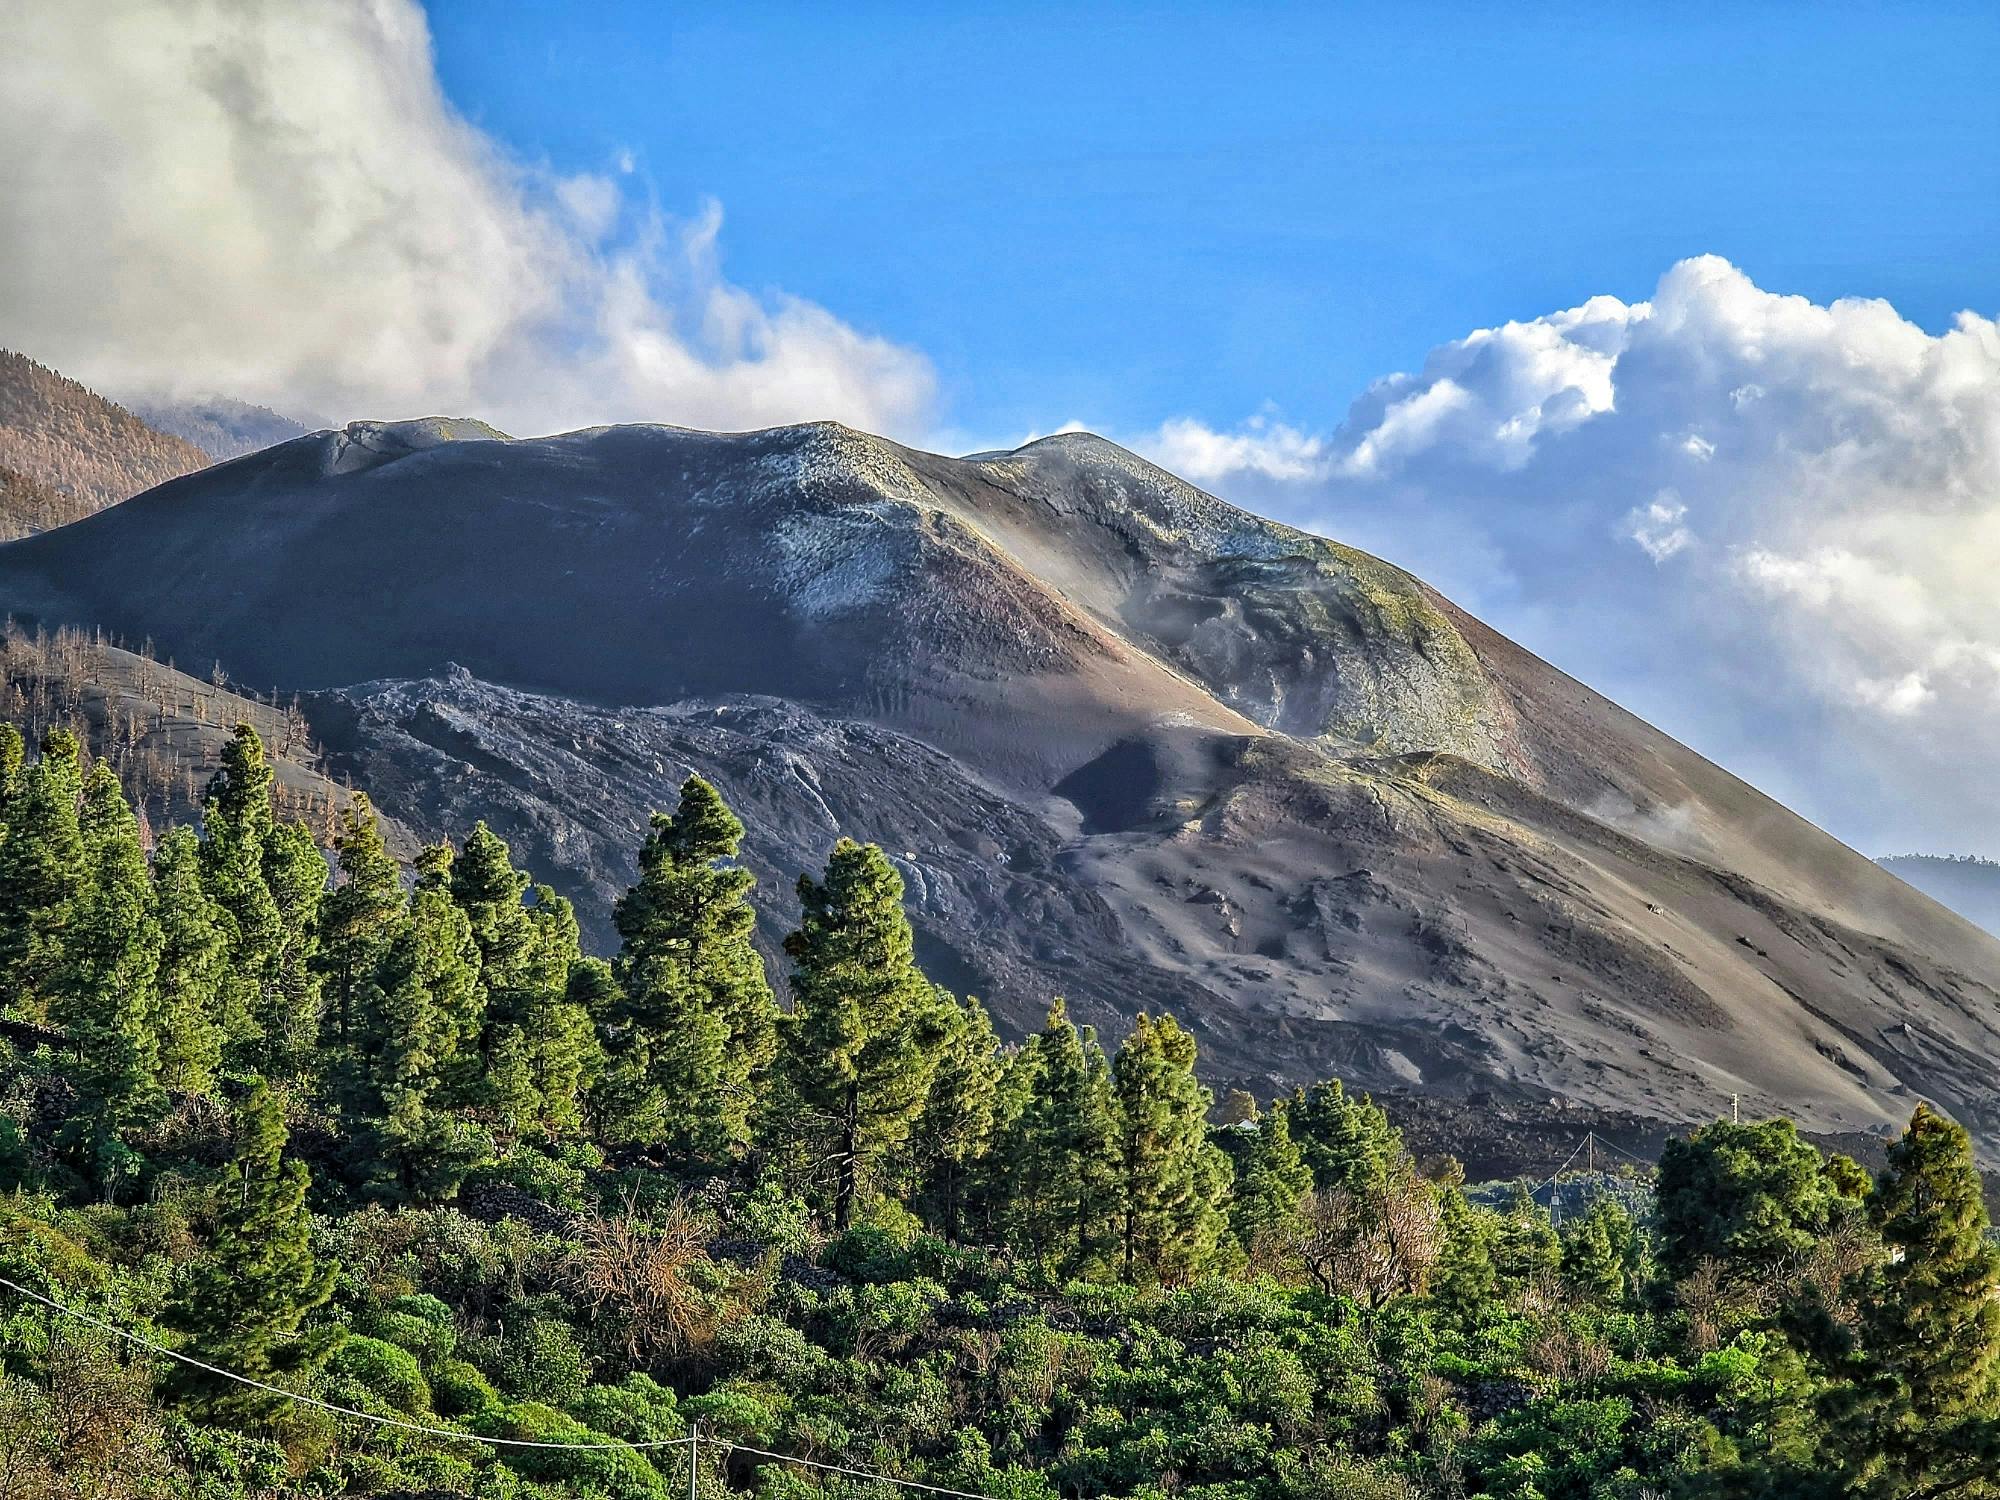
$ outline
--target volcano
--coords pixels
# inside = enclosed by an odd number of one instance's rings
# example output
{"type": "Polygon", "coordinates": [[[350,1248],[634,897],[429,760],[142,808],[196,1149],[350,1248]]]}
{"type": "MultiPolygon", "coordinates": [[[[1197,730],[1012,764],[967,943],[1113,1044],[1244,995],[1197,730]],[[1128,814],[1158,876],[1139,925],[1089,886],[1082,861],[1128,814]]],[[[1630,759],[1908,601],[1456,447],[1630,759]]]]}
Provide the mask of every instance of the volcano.
{"type": "Polygon", "coordinates": [[[745,820],[770,945],[795,916],[791,887],[841,833],[881,842],[902,869],[924,962],[938,981],[979,995],[1014,1034],[1036,1025],[1053,995],[1113,1037],[1140,1011],[1171,1010],[1198,1033],[1210,1079],[1261,1093],[1329,1074],[1372,1089],[1595,1106],[1690,1122],[1736,1107],[1788,1112],[1818,1131],[1880,1131],[1928,1096],[2000,1148],[2000,943],[1769,799],[1498,634],[1390,563],[1240,511],[1101,439],[1077,433],[962,459],[926,454],[828,423],[733,435],[629,425],[519,441],[471,420],[428,419],[319,432],[167,483],[78,523],[0,547],[0,600],[22,622],[102,628],[239,683],[297,693],[332,763],[417,834],[460,835],[480,816],[576,901],[600,943],[646,822],[691,770],[714,779],[745,820]]]}

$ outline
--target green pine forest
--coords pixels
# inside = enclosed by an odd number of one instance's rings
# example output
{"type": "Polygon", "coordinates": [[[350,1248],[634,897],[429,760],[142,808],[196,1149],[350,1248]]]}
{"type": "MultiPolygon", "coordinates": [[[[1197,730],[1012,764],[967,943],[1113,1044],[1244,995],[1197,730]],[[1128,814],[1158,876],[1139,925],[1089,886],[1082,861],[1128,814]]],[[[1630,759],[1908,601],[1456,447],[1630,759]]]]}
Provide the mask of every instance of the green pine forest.
{"type": "Polygon", "coordinates": [[[1935,1498],[2000,1494],[2000,1271],[1967,1133],[1921,1106],[1878,1177],[1811,1145],[1787,1121],[1717,1122],[1669,1145],[1656,1171],[1573,1175],[1546,1186],[1467,1184],[1452,1162],[1416,1161],[1384,1111],[1331,1079],[1283,1098],[1214,1107],[1191,1034],[1166,1014],[1143,1015],[1113,1049],[1051,999],[1041,1032],[1005,1046],[976,998],[948,994],[920,971],[895,867],[878,848],[842,839],[800,883],[781,1006],[753,940],[755,882],[734,860],[744,829],[711,785],[693,778],[645,833],[608,957],[583,952],[574,911],[482,825],[400,867],[363,799],[343,816],[330,863],[306,827],[276,815],[264,745],[239,729],[191,827],[147,828],[111,768],[58,727],[32,749],[0,727],[0,1277],[82,1315],[0,1288],[0,1494],[9,1500],[378,1496],[499,1500],[813,1500],[915,1493],[729,1449],[731,1442],[1002,1500],[1188,1496],[1190,1500],[1624,1500],[1676,1496],[1935,1498]],[[283,1391],[390,1419],[370,1423],[229,1380],[118,1338],[104,1323],[283,1391]],[[632,1449],[699,1431],[702,1449],[632,1449]]]}

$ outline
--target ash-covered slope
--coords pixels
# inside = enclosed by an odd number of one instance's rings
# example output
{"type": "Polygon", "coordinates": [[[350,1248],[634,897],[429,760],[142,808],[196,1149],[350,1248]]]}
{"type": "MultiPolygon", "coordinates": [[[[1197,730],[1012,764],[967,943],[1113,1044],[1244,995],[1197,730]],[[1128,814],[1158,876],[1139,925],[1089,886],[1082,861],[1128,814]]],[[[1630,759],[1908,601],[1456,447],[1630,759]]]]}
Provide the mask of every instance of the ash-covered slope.
{"type": "Polygon", "coordinates": [[[1170,1006],[1198,1028],[1215,1075],[1260,1087],[1335,1070],[1367,1086],[1548,1095],[1690,1120],[1728,1106],[1786,1108],[1822,1130],[1877,1128],[1929,1094],[2000,1147],[2000,944],[1375,558],[1251,517],[1096,438],[1072,435],[966,460],[921,454],[829,424],[734,436],[630,426],[517,442],[476,424],[433,420],[315,434],[162,487],[63,531],[0,548],[0,603],[22,618],[103,626],[246,680],[309,692],[314,732],[384,806],[420,832],[456,832],[483,815],[602,919],[650,808],[698,768],[744,809],[773,937],[787,920],[790,882],[840,831],[882,840],[904,865],[928,962],[1024,1028],[1056,992],[1113,1033],[1139,1008],[1170,1006]]]}

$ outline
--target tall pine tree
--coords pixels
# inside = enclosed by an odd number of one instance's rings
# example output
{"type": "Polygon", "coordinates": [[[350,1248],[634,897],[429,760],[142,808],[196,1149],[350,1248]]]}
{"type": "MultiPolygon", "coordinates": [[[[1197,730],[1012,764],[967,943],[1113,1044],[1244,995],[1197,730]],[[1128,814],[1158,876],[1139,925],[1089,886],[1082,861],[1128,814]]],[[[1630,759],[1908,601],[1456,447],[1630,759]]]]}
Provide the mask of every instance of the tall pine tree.
{"type": "Polygon", "coordinates": [[[1291,1133],[1299,1143],[1316,1187],[1323,1191],[1342,1189],[1359,1196],[1375,1193],[1387,1182],[1403,1150],[1400,1138],[1384,1112],[1367,1097],[1356,1098],[1347,1094],[1340,1080],[1329,1080],[1295,1092],[1289,1107],[1291,1133]]]}
{"type": "Polygon", "coordinates": [[[166,1088],[203,1095],[213,1093],[221,1060],[221,1030],[218,1019],[229,948],[222,915],[200,881],[198,840],[192,828],[176,827],[161,839],[153,857],[153,880],[161,943],[157,976],[157,1022],[160,1080],[166,1088]]]}
{"type": "Polygon", "coordinates": [[[1289,1105],[1279,1100],[1261,1115],[1236,1179],[1230,1207],[1231,1224],[1253,1267],[1277,1271],[1286,1267],[1291,1242],[1297,1237],[1301,1204],[1313,1183],[1300,1146],[1291,1138],[1289,1105]]]}
{"type": "Polygon", "coordinates": [[[618,903],[614,915],[623,943],[617,966],[634,1050],[643,1061],[648,1119],[656,1119],[670,1149],[702,1159],[719,1160],[747,1140],[754,1082],[770,1064],[775,1050],[776,1008],[761,959],[751,942],[756,918],[748,900],[755,877],[735,863],[744,829],[712,785],[697,776],[685,781],[674,814],[656,814],[640,853],[638,881],[618,903]]]}
{"type": "Polygon", "coordinates": [[[0,722],[0,841],[4,841],[6,830],[13,818],[13,809],[21,788],[21,779],[26,767],[25,742],[19,729],[11,723],[0,722]]]}
{"type": "Polygon", "coordinates": [[[438,878],[420,881],[410,898],[409,908],[357,1004],[351,1043],[343,1057],[340,1094],[348,1132],[366,1183],[376,1195],[403,1202],[428,1203],[451,1197],[465,1173],[491,1154],[491,1140],[453,1109],[452,1083],[469,1050],[466,1038],[478,1035],[479,988],[478,951],[468,918],[453,902],[436,859],[429,861],[438,878]]]}
{"type": "Polygon", "coordinates": [[[967,997],[961,1004],[945,998],[949,1023],[929,1097],[912,1130],[905,1152],[915,1207],[927,1221],[950,1240],[962,1239],[967,1231],[967,1210],[978,1162],[991,1146],[998,1084],[1002,1069],[992,1022],[977,998],[967,997]]]}
{"type": "Polygon", "coordinates": [[[1120,1148],[1113,1116],[1109,1067],[1091,1029],[1074,1026],[1060,997],[1051,1006],[1045,1028],[1032,1039],[1016,1061],[1026,1093],[1021,1108],[1001,1140],[996,1153],[1004,1198],[1000,1213],[1010,1245],[1054,1280],[1103,1274],[1116,1264],[1120,1226],[1120,1148]]]}
{"type": "Polygon", "coordinates": [[[873,1189],[879,1164],[904,1141],[928,1097],[949,1023],[938,994],[915,964],[913,935],[902,908],[903,880],[880,848],[841,838],[831,854],[823,880],[800,877],[801,924],[784,945],[794,965],[791,986],[795,1005],[782,1030],[782,1061],[788,1103],[798,1106],[794,1126],[813,1178],[831,1177],[835,1224],[845,1230],[859,1200],[873,1189]]]}
{"type": "Polygon", "coordinates": [[[253,1017],[259,1037],[252,1059],[265,1075],[283,1078],[303,1078],[314,1064],[321,1023],[321,976],[316,964],[319,913],[326,892],[328,867],[309,828],[300,821],[277,824],[266,838],[261,869],[277,913],[276,944],[270,956],[268,975],[260,990],[258,1011],[253,1017]]]}
{"type": "Polygon", "coordinates": [[[68,1033],[78,1050],[78,1074],[89,1102],[86,1127],[93,1175],[109,1189],[138,1166],[129,1149],[129,1138],[164,1102],[160,1084],[155,990],[162,936],[155,916],[153,888],[137,825],[115,773],[100,759],[87,778],[79,823],[86,873],[52,984],[50,1019],[68,1033]]]}
{"type": "Polygon", "coordinates": [[[447,1050],[459,1060],[452,1092],[470,1098],[456,1079],[484,1077],[486,1099],[509,1127],[533,1132],[542,1114],[542,1102],[535,1083],[530,1025],[536,1006],[535,930],[522,900],[530,878],[513,867],[508,846],[481,821],[467,838],[462,853],[454,858],[447,845],[425,850],[419,861],[419,895],[431,880],[447,890],[464,916],[476,948],[476,967],[486,1000],[476,1028],[454,1034],[447,1050]]]}
{"type": "Polygon", "coordinates": [[[283,917],[265,879],[265,849],[274,825],[270,799],[272,777],[261,740],[249,724],[240,724],[225,747],[221,766],[208,783],[203,802],[202,870],[207,890],[225,915],[231,953],[223,992],[222,1017],[227,1042],[241,1057],[254,1059],[261,1035],[260,1018],[268,1017],[283,937],[283,917]]]}
{"type": "Polygon", "coordinates": [[[1220,1150],[1208,1140],[1206,1120],[1213,1096],[1195,1079],[1196,1043],[1169,1015],[1155,1020],[1142,1013],[1117,1053],[1113,1068],[1113,1094],[1121,1173],[1120,1254],[1125,1279],[1179,1285],[1211,1264],[1227,1224],[1223,1208],[1230,1169],[1220,1150]]]}
{"type": "Polygon", "coordinates": [[[85,883],[86,871],[79,817],[82,778],[79,743],[67,730],[55,729],[44,736],[37,761],[19,776],[18,790],[11,801],[7,838],[0,845],[0,995],[17,1015],[34,1022],[46,1018],[52,982],[62,963],[63,948],[74,904],[85,883]]]}
{"type": "Polygon", "coordinates": [[[585,1099],[602,1073],[603,1059],[587,1000],[572,993],[572,980],[583,966],[580,928],[571,902],[545,883],[531,886],[532,903],[528,908],[535,939],[531,963],[533,1000],[527,1023],[532,1039],[533,1082],[540,1108],[539,1127],[546,1135],[564,1138],[583,1129],[585,1099]]]}
{"type": "Polygon", "coordinates": [[[568,997],[570,970],[581,959],[579,930],[570,903],[513,866],[508,845],[481,821],[467,839],[462,853],[449,865],[448,888],[469,922],[477,948],[485,1008],[479,1033],[463,1038],[458,1049],[468,1067],[476,1054],[486,1071],[487,1099],[513,1128],[525,1134],[563,1136],[581,1128],[581,1096],[596,1066],[597,1050],[587,1014],[568,997]]]}
{"type": "Polygon", "coordinates": [[[1850,1380],[1829,1393],[1829,1447],[1839,1456],[1849,1492],[1869,1496],[1991,1494],[2000,1483],[2000,1424],[1993,1409],[2000,1390],[2000,1253],[1988,1240],[1988,1215],[1966,1130],[1925,1105],[1919,1105],[1868,1202],[1869,1218],[1890,1253],[1867,1274],[1860,1289],[1857,1349],[1850,1380]]]}
{"type": "Polygon", "coordinates": [[[338,882],[322,901],[316,961],[322,974],[328,1020],[335,1046],[344,1044],[352,1027],[359,993],[369,983],[404,910],[399,868],[387,849],[373,808],[366,796],[358,795],[343,815],[334,848],[338,867],[338,882]]]}
{"type": "MultiPolygon", "coordinates": [[[[189,1352],[209,1364],[271,1384],[293,1387],[331,1352],[342,1336],[338,1327],[302,1334],[304,1320],[330,1298],[336,1266],[316,1261],[310,1247],[310,1219],[305,1202],[310,1179],[303,1163],[283,1156],[287,1134],[279,1104],[260,1080],[251,1089],[236,1114],[236,1154],[221,1187],[222,1214],[209,1258],[199,1266],[188,1291],[172,1308],[168,1319],[186,1336],[189,1352]]],[[[182,1397],[206,1416],[222,1421],[267,1421],[286,1408],[279,1398],[181,1364],[173,1372],[182,1397]]]]}
{"type": "Polygon", "coordinates": [[[1447,1182],[1440,1190],[1442,1245],[1431,1287],[1432,1298],[1443,1312],[1462,1323],[1469,1323],[1491,1307],[1498,1278],[1492,1249],[1500,1228],[1499,1218],[1491,1209],[1474,1205],[1464,1196],[1462,1180],[1447,1182]]]}

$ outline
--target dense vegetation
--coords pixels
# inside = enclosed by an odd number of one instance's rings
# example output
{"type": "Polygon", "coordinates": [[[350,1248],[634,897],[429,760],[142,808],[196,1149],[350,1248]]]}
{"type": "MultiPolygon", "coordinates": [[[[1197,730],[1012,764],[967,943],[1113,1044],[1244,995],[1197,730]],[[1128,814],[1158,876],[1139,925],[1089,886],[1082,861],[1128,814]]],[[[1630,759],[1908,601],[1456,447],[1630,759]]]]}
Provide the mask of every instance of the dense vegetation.
{"type": "Polygon", "coordinates": [[[277,1388],[413,1425],[374,1425],[217,1377],[0,1288],[0,1493],[9,1497],[430,1495],[637,1500],[687,1493],[684,1450],[504,1448],[477,1439],[640,1443],[712,1435],[696,1487],[786,1499],[890,1489],[729,1450],[732,1441],[1009,1500],[1124,1494],[1262,1500],[1433,1495],[1565,1500],[1712,1495],[1922,1497],[1989,1494],[2000,1471],[2000,1273],[1965,1132],[1921,1107],[1878,1181],[1778,1122],[1715,1124],[1670,1147],[1654,1180],[1557,1182],[1560,1220],[1529,1191],[1467,1190],[1450,1163],[1415,1161],[1381,1109],[1331,1083],[1218,1112],[1196,1076],[1196,1041],[1168,1016],[1142,1017],[1112,1053],[1054,1002],[1038,1035],[1003,1048],[978,1002],[941,991],[916,966],[897,870],[878,848],[842,840],[801,888],[782,1010],[757,951],[738,820],[698,778],[644,838],[611,959],[584,955],[568,902],[521,872],[489,829],[423,853],[408,884],[363,801],[345,813],[329,869],[307,828],[275,815],[263,745],[243,729],[204,795],[200,825],[148,837],[112,769],[56,728],[33,756],[0,729],[0,1277],[80,1313],[277,1388]]]}

